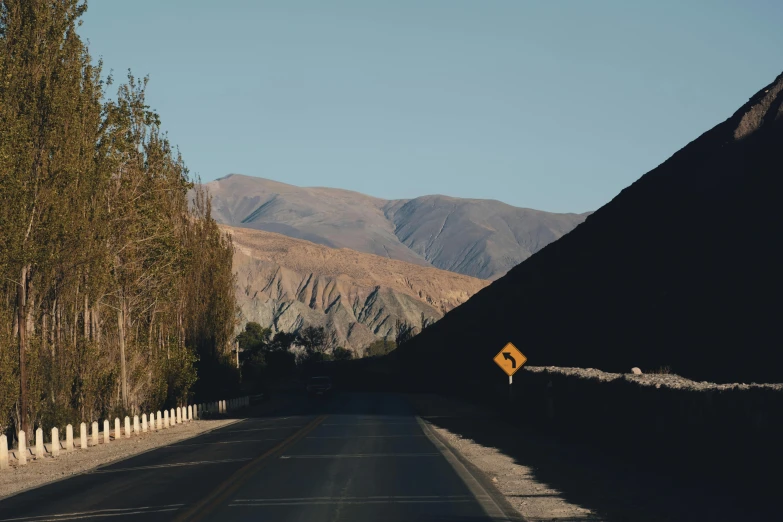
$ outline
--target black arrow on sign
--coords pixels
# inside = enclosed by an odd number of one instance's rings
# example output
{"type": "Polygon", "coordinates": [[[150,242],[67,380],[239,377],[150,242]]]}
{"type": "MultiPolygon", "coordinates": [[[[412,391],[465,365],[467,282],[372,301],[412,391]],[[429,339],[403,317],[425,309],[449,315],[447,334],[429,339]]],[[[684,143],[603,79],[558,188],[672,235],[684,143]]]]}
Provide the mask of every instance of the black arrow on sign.
{"type": "Polygon", "coordinates": [[[504,359],[509,360],[511,361],[512,367],[512,368],[516,368],[516,362],[514,358],[512,357],[510,352],[503,352],[504,359]]]}

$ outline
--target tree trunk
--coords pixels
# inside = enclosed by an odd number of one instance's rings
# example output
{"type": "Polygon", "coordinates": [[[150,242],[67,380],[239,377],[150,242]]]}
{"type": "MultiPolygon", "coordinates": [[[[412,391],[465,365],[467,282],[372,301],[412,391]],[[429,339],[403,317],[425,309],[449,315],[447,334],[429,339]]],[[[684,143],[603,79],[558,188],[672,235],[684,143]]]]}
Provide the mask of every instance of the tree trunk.
{"type": "Polygon", "coordinates": [[[125,300],[121,297],[117,313],[118,317],[118,332],[120,353],[121,365],[121,374],[122,394],[121,398],[123,406],[127,409],[128,403],[127,376],[126,369],[125,338],[125,300]]]}
{"type": "Polygon", "coordinates": [[[90,322],[91,324],[90,318],[89,299],[87,294],[85,292],[84,299],[84,316],[83,320],[84,326],[84,331],[83,335],[86,342],[90,340],[90,322]]]}
{"type": "Polygon", "coordinates": [[[101,343],[100,316],[100,305],[96,304],[93,308],[91,315],[92,321],[93,322],[92,333],[93,338],[99,346],[101,343]]]}
{"type": "Polygon", "coordinates": [[[27,281],[29,266],[25,265],[21,271],[21,275],[20,282],[17,288],[17,316],[19,343],[19,360],[20,382],[20,407],[21,427],[26,433],[30,433],[29,426],[27,398],[27,371],[26,367],[27,329],[25,328],[26,320],[26,303],[27,281]]]}

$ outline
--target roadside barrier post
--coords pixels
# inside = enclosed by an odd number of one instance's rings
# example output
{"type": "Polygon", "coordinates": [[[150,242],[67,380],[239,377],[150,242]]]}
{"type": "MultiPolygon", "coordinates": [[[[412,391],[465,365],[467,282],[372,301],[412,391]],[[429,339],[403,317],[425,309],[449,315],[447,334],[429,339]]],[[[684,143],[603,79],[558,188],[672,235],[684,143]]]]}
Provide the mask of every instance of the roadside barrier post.
{"type": "Polygon", "coordinates": [[[161,414],[160,410],[157,411],[156,420],[156,426],[157,430],[161,430],[163,426],[162,421],[161,414]]]}
{"type": "Polygon", "coordinates": [[[176,414],[174,409],[173,407],[170,411],[170,424],[173,428],[176,424],[176,414]]]}
{"type": "Polygon", "coordinates": [[[80,425],[80,448],[83,449],[87,449],[88,445],[87,438],[87,430],[86,423],[82,422],[80,425]]]}
{"type": "Polygon", "coordinates": [[[130,438],[131,436],[131,432],[130,419],[127,415],[124,420],[125,438],[130,438]]]}
{"type": "Polygon", "coordinates": [[[189,405],[188,408],[188,420],[189,422],[193,420],[193,405],[189,405]]]}
{"type": "Polygon", "coordinates": [[[17,461],[19,465],[26,465],[27,463],[26,435],[24,431],[19,431],[18,436],[18,446],[17,461]]]}
{"type": "Polygon", "coordinates": [[[178,424],[182,423],[181,411],[181,407],[178,406],[176,409],[176,423],[178,424]]]}
{"type": "Polygon", "coordinates": [[[142,432],[145,433],[148,431],[147,420],[147,416],[145,412],[143,415],[142,413],[141,423],[142,421],[142,432]]]}
{"type": "Polygon", "coordinates": [[[93,446],[95,446],[99,445],[99,426],[97,421],[94,421],[91,426],[92,430],[92,442],[93,446]]]}
{"type": "Polygon", "coordinates": [[[73,450],[74,448],[73,432],[73,428],[71,424],[66,425],[66,445],[65,449],[69,452],[73,450]]]}
{"type": "Polygon", "coordinates": [[[59,431],[57,427],[51,429],[51,449],[52,457],[58,457],[60,452],[60,446],[59,431]]]}
{"type": "Polygon", "coordinates": [[[110,441],[110,425],[108,420],[104,420],[103,426],[104,440],[104,444],[108,444],[110,441]]]}
{"type": "Polygon", "coordinates": [[[138,415],[134,415],[133,422],[133,431],[134,435],[138,436],[140,431],[140,426],[139,419],[138,415]]]}
{"type": "Polygon", "coordinates": [[[115,433],[114,437],[115,441],[120,439],[121,437],[120,422],[120,420],[117,416],[115,419],[115,433]]]}
{"type": "Polygon", "coordinates": [[[170,422],[169,415],[169,411],[167,410],[165,410],[164,415],[164,428],[169,428],[170,422]]]}
{"type": "Polygon", "coordinates": [[[0,435],[0,470],[8,468],[9,464],[9,457],[7,437],[6,435],[0,435]]]}
{"type": "Polygon", "coordinates": [[[43,435],[43,431],[41,427],[36,430],[35,449],[35,456],[36,460],[44,458],[44,450],[43,435]]]}

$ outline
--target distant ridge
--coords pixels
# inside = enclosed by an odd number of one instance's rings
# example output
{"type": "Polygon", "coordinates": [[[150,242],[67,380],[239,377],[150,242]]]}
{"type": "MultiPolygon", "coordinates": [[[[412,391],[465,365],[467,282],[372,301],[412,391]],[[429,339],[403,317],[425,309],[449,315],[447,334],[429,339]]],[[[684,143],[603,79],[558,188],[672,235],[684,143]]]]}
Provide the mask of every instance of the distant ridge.
{"type": "Polygon", "coordinates": [[[465,199],[434,195],[402,200],[386,200],[347,190],[320,187],[302,188],[276,181],[237,174],[231,174],[206,184],[213,199],[213,214],[218,222],[227,225],[270,231],[332,247],[342,247],[425,266],[431,266],[484,279],[495,279],[551,242],[563,236],[584,220],[588,214],[559,214],[515,207],[493,200],[465,199]]]}

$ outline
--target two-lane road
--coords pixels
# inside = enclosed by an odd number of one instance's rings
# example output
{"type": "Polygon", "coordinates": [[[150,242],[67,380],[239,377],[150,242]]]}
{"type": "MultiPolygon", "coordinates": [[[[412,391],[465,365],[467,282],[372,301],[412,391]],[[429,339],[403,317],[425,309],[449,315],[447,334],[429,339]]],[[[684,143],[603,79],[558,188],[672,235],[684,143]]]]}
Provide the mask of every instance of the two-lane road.
{"type": "Polygon", "coordinates": [[[328,399],[298,401],[276,417],[252,417],[213,432],[162,448],[0,501],[0,521],[31,522],[75,520],[167,520],[374,521],[473,521],[506,520],[501,509],[471,473],[430,432],[401,396],[390,394],[338,394],[328,399]]]}

